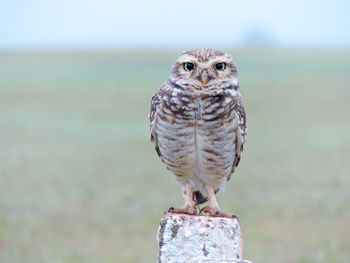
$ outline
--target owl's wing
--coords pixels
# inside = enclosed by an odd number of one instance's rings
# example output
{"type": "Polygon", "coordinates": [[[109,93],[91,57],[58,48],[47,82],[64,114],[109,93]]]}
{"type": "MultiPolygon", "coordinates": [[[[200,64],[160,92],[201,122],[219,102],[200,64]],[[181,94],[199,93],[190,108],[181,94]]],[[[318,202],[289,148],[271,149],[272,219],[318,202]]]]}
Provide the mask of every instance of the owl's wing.
{"type": "Polygon", "coordinates": [[[162,103],[161,98],[162,89],[158,89],[152,97],[151,102],[150,110],[149,115],[150,125],[151,141],[154,143],[158,156],[162,158],[162,155],[160,151],[158,143],[158,139],[155,128],[158,120],[158,116],[160,108],[160,104],[162,103]]]}
{"type": "MultiPolygon", "coordinates": [[[[236,139],[235,143],[236,147],[235,152],[235,158],[232,166],[231,173],[232,174],[237,166],[238,166],[243,150],[244,146],[247,127],[246,120],[246,115],[244,107],[240,96],[236,96],[233,104],[232,105],[232,111],[235,112],[236,116],[238,120],[236,132],[236,139]]],[[[231,179],[229,175],[228,180],[231,179]]]]}

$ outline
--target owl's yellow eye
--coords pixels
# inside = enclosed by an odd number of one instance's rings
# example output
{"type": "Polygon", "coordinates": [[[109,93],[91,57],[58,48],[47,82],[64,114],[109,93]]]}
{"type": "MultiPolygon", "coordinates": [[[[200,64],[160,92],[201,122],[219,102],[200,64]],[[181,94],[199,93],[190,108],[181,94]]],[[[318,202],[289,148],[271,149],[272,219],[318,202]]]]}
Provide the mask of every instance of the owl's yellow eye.
{"type": "Polygon", "coordinates": [[[195,68],[195,64],[187,62],[186,64],[185,62],[183,66],[186,71],[190,71],[194,69],[195,68]]]}
{"type": "Polygon", "coordinates": [[[218,64],[214,64],[216,65],[214,66],[216,70],[222,71],[226,68],[226,64],[224,63],[216,63],[218,64]]]}

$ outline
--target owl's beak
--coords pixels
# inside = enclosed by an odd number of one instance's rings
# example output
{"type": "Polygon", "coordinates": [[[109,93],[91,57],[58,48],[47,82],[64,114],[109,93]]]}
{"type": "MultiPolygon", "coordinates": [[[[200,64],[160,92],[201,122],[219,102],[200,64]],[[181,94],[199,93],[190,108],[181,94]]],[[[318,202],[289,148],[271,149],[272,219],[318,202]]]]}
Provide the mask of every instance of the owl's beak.
{"type": "Polygon", "coordinates": [[[204,86],[207,84],[210,79],[209,76],[208,72],[205,70],[203,70],[201,74],[200,80],[204,86]]]}

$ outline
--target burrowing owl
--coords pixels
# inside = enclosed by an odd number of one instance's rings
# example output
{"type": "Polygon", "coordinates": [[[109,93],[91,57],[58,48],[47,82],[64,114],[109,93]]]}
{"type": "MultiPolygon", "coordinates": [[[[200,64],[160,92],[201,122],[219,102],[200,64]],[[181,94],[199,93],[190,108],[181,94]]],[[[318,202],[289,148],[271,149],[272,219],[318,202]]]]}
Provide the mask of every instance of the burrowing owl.
{"type": "Polygon", "coordinates": [[[209,201],[209,205],[201,209],[212,216],[233,217],[233,216],[222,212],[216,200],[215,194],[224,187],[240,160],[246,133],[246,117],[244,107],[242,103],[237,76],[237,70],[230,55],[211,49],[201,49],[182,53],[174,65],[169,78],[156,92],[152,98],[149,117],[150,121],[151,139],[154,143],[156,151],[166,166],[173,174],[177,182],[181,185],[185,203],[184,207],[180,209],[169,208],[171,212],[178,213],[196,214],[196,205],[209,201]]]}

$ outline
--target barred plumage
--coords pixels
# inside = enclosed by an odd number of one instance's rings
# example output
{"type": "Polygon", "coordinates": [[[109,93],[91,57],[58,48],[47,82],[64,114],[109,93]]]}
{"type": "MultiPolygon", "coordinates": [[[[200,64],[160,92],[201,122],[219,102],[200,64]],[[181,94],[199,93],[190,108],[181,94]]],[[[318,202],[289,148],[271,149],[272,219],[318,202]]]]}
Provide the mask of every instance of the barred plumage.
{"type": "Polygon", "coordinates": [[[230,56],[221,52],[209,49],[203,49],[183,53],[175,64],[170,77],[152,97],[150,115],[151,139],[154,143],[156,151],[166,166],[173,174],[182,187],[186,206],[182,209],[172,209],[173,212],[186,213],[192,214],[196,212],[195,205],[204,201],[209,197],[210,205],[203,210],[214,216],[230,216],[221,212],[215,198],[215,193],[223,187],[230,178],[240,160],[246,135],[246,117],[240,94],[236,68],[230,56]],[[185,70],[184,63],[190,63],[194,65],[194,70],[185,70]],[[223,70],[214,68],[220,63],[225,64],[223,70]],[[195,196],[204,198],[193,202],[195,196]]]}

